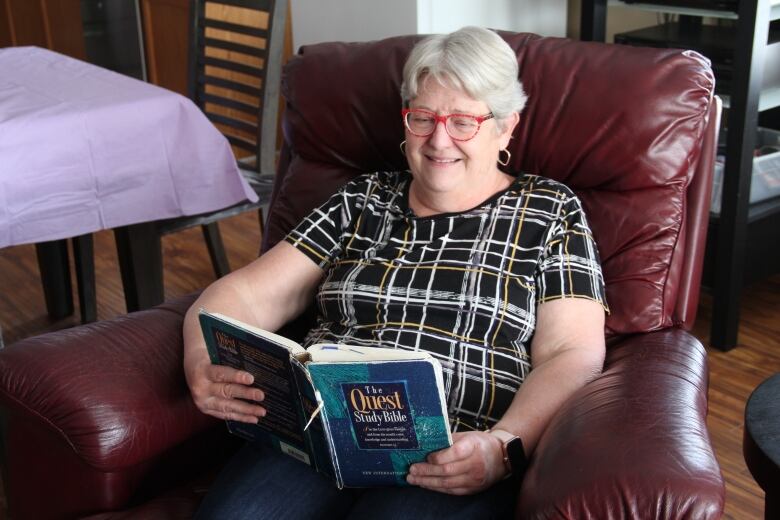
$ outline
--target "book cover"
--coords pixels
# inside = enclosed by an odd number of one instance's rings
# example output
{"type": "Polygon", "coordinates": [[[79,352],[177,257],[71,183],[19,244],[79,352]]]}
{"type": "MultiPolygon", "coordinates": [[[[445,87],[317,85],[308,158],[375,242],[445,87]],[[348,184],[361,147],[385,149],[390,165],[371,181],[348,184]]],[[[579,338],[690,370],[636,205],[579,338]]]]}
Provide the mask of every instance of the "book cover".
{"type": "MultiPolygon", "coordinates": [[[[309,416],[304,410],[299,388],[306,378],[295,376],[294,359],[291,355],[291,347],[273,336],[262,336],[225,317],[201,312],[199,316],[202,330],[212,363],[225,365],[249,372],[254,378],[253,386],[264,391],[265,398],[261,405],[267,409],[267,415],[256,424],[233,421],[227,421],[230,432],[247,440],[263,442],[310,465],[314,465],[314,459],[304,427],[309,416]]],[[[317,407],[313,402],[309,402],[309,407],[317,407]]],[[[304,394],[314,394],[313,390],[304,394]]]]}
{"type": "Polygon", "coordinates": [[[406,484],[406,476],[412,463],[424,460],[427,454],[452,445],[446,409],[440,364],[429,353],[354,346],[318,344],[306,350],[291,340],[218,314],[201,311],[199,317],[211,362],[247,371],[255,377],[253,385],[263,390],[266,397],[261,404],[268,412],[256,425],[227,420],[229,431],[250,441],[262,442],[313,467],[334,480],[339,487],[362,487],[406,484]]]}
{"type": "Polygon", "coordinates": [[[339,486],[360,487],[371,485],[407,485],[406,480],[410,465],[424,460],[429,453],[448,447],[452,443],[441,387],[441,372],[437,362],[431,359],[418,360],[311,363],[307,367],[324,404],[323,419],[333,454],[333,466],[339,486]]]}

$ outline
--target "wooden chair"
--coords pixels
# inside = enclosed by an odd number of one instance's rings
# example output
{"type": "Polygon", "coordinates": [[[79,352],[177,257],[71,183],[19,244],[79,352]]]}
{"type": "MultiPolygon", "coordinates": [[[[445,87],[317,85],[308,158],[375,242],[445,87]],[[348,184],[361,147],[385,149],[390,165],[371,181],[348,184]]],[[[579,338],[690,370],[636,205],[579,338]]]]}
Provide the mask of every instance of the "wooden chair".
{"type": "Polygon", "coordinates": [[[229,140],[238,159],[241,173],[258,195],[258,202],[244,202],[216,212],[172,219],[158,223],[158,232],[163,235],[198,225],[202,228],[216,276],[220,277],[230,272],[217,221],[253,209],[258,209],[261,228],[263,220],[262,209],[269,203],[274,178],[281,69],[287,0],[198,0],[193,3],[191,10],[188,95],[229,140]]]}

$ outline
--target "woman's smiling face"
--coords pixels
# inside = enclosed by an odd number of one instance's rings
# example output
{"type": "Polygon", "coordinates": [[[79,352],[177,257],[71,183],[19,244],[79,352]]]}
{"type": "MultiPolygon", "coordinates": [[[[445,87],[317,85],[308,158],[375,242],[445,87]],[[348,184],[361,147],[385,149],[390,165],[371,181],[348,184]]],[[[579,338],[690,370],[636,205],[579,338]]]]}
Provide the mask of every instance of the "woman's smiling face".
{"type": "MultiPolygon", "coordinates": [[[[480,191],[480,185],[491,184],[500,172],[497,167],[498,152],[508,144],[514,124],[507,124],[504,132],[499,131],[495,118],[483,121],[478,132],[472,139],[465,141],[454,140],[448,135],[444,124],[437,123],[432,134],[426,137],[419,137],[406,130],[406,156],[418,190],[422,190],[431,196],[451,195],[454,200],[471,199],[470,195],[480,191]]],[[[445,86],[431,78],[424,78],[417,96],[410,103],[410,108],[427,110],[441,116],[455,113],[482,116],[491,113],[487,104],[472,98],[463,92],[445,86]]],[[[481,199],[476,195],[476,204],[489,197],[492,193],[481,199]]]]}

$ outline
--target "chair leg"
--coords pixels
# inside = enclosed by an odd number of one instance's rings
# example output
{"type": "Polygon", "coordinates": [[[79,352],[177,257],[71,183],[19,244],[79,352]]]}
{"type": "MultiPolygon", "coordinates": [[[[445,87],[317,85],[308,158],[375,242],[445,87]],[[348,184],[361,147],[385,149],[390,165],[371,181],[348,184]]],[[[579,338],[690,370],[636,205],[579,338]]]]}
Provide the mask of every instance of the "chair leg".
{"type": "Polygon", "coordinates": [[[202,230],[207,246],[216,277],[220,278],[230,273],[231,269],[225,251],[218,225],[215,221],[201,226],[202,230]]]}
{"type": "Polygon", "coordinates": [[[264,226],[265,221],[267,213],[268,205],[262,205],[258,210],[258,221],[260,233],[260,243],[258,247],[258,256],[262,255],[262,249],[265,237],[264,236],[265,231],[264,226]]]}
{"type": "Polygon", "coordinates": [[[94,258],[93,238],[92,234],[72,238],[73,253],[75,262],[76,277],[78,292],[79,304],[81,312],[81,323],[88,323],[96,321],[97,317],[96,302],[96,288],[94,258]]]}
{"type": "Polygon", "coordinates": [[[54,320],[58,320],[73,314],[72,290],[66,239],[35,244],[37,256],[47,310],[49,317],[54,320]]]}

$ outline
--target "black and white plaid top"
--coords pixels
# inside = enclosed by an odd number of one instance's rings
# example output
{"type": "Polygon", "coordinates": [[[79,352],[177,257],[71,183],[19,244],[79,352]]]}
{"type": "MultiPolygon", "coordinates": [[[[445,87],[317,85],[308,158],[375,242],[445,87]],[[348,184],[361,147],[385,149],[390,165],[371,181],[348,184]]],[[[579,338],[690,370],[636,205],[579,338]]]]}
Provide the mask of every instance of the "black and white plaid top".
{"type": "Polygon", "coordinates": [[[411,176],[408,172],[380,172],[359,177],[349,183],[308,216],[285,238],[327,272],[317,294],[318,322],[304,343],[330,342],[429,351],[442,363],[453,430],[490,427],[503,415],[531,367],[528,348],[534,332],[537,304],[560,297],[585,297],[606,305],[603,280],[597,250],[578,199],[566,186],[546,178],[521,174],[510,187],[469,211],[417,218],[407,205],[411,176]]]}

